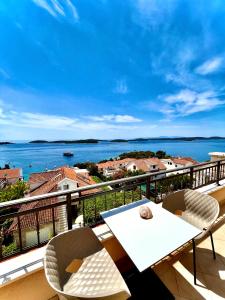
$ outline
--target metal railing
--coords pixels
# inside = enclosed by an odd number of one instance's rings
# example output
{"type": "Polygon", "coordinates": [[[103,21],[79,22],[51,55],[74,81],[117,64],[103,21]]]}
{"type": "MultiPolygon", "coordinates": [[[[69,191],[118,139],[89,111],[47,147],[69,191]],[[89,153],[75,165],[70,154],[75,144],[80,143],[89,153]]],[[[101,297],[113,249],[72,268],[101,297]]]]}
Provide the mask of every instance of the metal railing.
{"type": "Polygon", "coordinates": [[[185,188],[195,189],[213,183],[219,184],[220,180],[225,179],[225,160],[217,160],[219,161],[198,164],[187,167],[178,168],[171,170],[150,173],[81,187],[71,190],[60,191],[51,193],[4,202],[0,204],[0,260],[2,260],[16,254],[24,252],[30,249],[39,247],[46,243],[51,237],[64,230],[71,229],[75,226],[96,226],[102,222],[99,212],[107,210],[132,202],[139,200],[145,197],[157,203],[161,202],[166,195],[173,191],[185,188]]]}

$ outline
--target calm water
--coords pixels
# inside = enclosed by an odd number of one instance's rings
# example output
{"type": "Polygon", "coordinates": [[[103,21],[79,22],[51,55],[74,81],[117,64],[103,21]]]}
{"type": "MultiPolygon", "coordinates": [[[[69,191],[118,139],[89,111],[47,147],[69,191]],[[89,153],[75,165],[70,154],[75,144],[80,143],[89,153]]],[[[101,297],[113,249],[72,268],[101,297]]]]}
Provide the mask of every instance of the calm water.
{"type": "Polygon", "coordinates": [[[176,156],[190,156],[199,161],[204,161],[209,159],[208,152],[217,151],[225,151],[225,140],[211,140],[209,141],[192,141],[188,142],[180,141],[159,141],[116,143],[103,142],[96,144],[73,144],[69,145],[57,144],[29,144],[21,143],[9,145],[0,145],[0,165],[2,166],[6,163],[10,163],[11,167],[22,167],[25,178],[27,178],[30,173],[42,171],[63,165],[72,165],[77,162],[90,161],[97,162],[97,161],[117,156],[123,152],[126,152],[136,150],[153,150],[151,151],[163,150],[167,152],[168,154],[176,156]],[[72,157],[64,157],[62,153],[66,151],[72,151],[75,155],[72,157]]]}

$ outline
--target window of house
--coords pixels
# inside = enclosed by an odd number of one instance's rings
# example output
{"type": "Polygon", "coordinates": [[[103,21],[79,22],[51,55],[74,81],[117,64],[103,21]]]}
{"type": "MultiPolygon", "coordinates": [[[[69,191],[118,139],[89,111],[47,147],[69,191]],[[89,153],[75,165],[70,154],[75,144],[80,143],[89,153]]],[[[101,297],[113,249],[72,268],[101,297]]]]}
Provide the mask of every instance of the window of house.
{"type": "Polygon", "coordinates": [[[154,165],[151,167],[154,169],[157,167],[154,165]]]}
{"type": "Polygon", "coordinates": [[[134,170],[136,170],[136,166],[134,164],[133,169],[134,170]]]}
{"type": "Polygon", "coordinates": [[[64,184],[66,185],[63,185],[63,190],[65,190],[69,189],[69,185],[68,184],[64,184]]]}

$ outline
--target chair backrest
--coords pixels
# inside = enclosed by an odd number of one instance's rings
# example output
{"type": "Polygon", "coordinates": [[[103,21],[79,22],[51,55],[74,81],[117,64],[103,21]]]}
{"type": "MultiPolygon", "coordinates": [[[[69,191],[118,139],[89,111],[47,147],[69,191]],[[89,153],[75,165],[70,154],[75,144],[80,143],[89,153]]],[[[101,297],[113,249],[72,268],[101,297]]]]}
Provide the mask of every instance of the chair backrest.
{"type": "Polygon", "coordinates": [[[71,274],[65,271],[67,267],[73,259],[82,259],[99,251],[104,247],[102,245],[94,233],[91,228],[84,227],[73,230],[68,231],[60,234],[50,240],[46,247],[46,251],[44,259],[45,272],[47,280],[52,287],[58,291],[62,291],[62,288],[67,281],[71,274]]]}
{"type": "MultiPolygon", "coordinates": [[[[200,192],[188,189],[185,189],[171,194],[166,197],[163,201],[162,207],[168,210],[174,214],[176,210],[180,210],[184,211],[183,218],[190,223],[196,226],[202,230],[204,234],[210,229],[218,217],[219,213],[219,206],[218,201],[214,198],[206,194],[200,193],[200,192]]],[[[198,236],[202,238],[202,235],[198,236]]]]}

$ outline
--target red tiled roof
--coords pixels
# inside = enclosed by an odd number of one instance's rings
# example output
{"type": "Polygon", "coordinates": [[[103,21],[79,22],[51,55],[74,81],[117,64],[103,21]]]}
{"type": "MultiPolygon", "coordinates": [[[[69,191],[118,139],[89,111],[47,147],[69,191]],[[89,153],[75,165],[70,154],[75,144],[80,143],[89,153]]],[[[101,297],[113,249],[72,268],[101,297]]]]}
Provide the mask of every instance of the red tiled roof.
{"type": "Polygon", "coordinates": [[[164,164],[163,164],[159,158],[155,157],[151,158],[146,159],[146,161],[148,161],[152,164],[153,164],[157,165],[160,170],[166,170],[166,168],[164,164]]]}
{"type": "Polygon", "coordinates": [[[197,164],[197,162],[191,159],[182,157],[183,158],[171,158],[172,161],[176,164],[184,165],[184,166],[192,164],[197,164]]]}
{"type": "MultiPolygon", "coordinates": [[[[62,167],[55,170],[39,173],[35,173],[31,174],[28,183],[33,184],[37,183],[41,182],[43,184],[39,185],[37,184],[37,188],[30,192],[30,196],[40,195],[52,192],[57,191],[58,183],[62,180],[66,178],[77,182],[79,187],[86,186],[92,184],[96,184],[90,176],[86,177],[78,174],[77,175],[74,169],[66,167],[62,167]]],[[[59,198],[51,198],[37,201],[27,204],[23,204],[19,210],[20,212],[28,210],[39,207],[45,206],[57,202],[59,198]]],[[[20,217],[21,229],[28,228],[36,228],[36,219],[34,214],[27,214],[20,217]]],[[[49,208],[48,210],[42,210],[38,213],[39,225],[42,225],[47,223],[52,222],[52,212],[49,208]]],[[[13,231],[18,229],[18,221],[16,217],[14,220],[8,231],[9,232],[13,231]]],[[[82,193],[84,195],[90,194],[99,191],[98,189],[91,189],[93,190],[88,190],[82,193]]],[[[58,219],[57,209],[55,209],[55,219],[58,219]]]]}
{"type": "Polygon", "coordinates": [[[15,178],[19,179],[22,178],[22,170],[19,168],[16,168],[12,169],[8,169],[0,170],[0,179],[17,179],[15,178]]]}
{"type": "Polygon", "coordinates": [[[159,170],[165,170],[166,168],[164,164],[157,158],[149,158],[145,159],[137,159],[130,162],[131,164],[134,163],[139,170],[144,170],[142,171],[146,172],[150,171],[150,166],[152,165],[156,165],[159,170]]]}
{"type": "Polygon", "coordinates": [[[98,163],[97,166],[99,169],[112,168],[116,168],[120,166],[120,164],[125,164],[130,162],[131,161],[136,160],[132,158],[124,158],[126,159],[119,160],[109,161],[102,163],[98,163]]]}
{"type": "MultiPolygon", "coordinates": [[[[32,209],[46,206],[50,204],[56,203],[59,200],[56,198],[49,198],[51,199],[47,199],[30,203],[30,204],[23,204],[19,210],[20,212],[30,210],[32,209]]],[[[36,218],[35,213],[29,213],[31,214],[26,214],[21,216],[20,219],[20,223],[21,229],[23,229],[30,228],[28,229],[36,228],[37,224],[36,223],[36,218]]],[[[50,209],[45,209],[38,212],[38,217],[39,225],[43,225],[52,222],[53,218],[52,217],[52,210],[50,209]]],[[[14,218],[13,222],[10,227],[8,231],[9,232],[18,230],[18,222],[17,218],[14,218]]],[[[56,222],[58,220],[58,216],[57,209],[54,210],[54,216],[56,222]]]]}
{"type": "Polygon", "coordinates": [[[199,162],[195,160],[190,157],[184,157],[182,158],[193,163],[194,164],[199,164],[199,162]]]}

